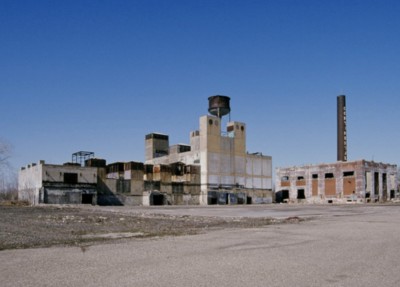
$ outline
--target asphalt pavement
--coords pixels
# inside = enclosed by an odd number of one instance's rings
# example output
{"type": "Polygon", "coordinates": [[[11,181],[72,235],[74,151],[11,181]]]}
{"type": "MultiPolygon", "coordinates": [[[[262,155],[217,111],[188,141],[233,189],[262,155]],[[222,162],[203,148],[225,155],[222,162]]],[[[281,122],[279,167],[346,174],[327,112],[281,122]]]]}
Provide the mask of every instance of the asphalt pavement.
{"type": "Polygon", "coordinates": [[[400,227],[400,206],[394,205],[288,206],[265,205],[265,206],[179,208],[175,207],[140,208],[119,208],[117,212],[147,212],[182,215],[223,216],[242,216],[303,217],[309,219],[296,224],[273,225],[260,228],[229,229],[213,231],[203,234],[187,236],[124,240],[111,243],[77,247],[55,247],[36,249],[0,251],[0,270],[1,286],[194,286],[374,286],[400,286],[400,253],[399,249],[400,227]]]}

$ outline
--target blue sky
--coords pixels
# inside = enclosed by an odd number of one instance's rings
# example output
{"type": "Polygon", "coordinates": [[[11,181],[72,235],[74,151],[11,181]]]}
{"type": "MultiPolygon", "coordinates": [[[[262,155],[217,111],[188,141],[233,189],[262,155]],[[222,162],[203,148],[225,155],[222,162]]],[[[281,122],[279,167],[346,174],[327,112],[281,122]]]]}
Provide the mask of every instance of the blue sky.
{"type": "Polygon", "coordinates": [[[70,161],[72,153],[81,150],[91,151],[108,161],[144,161],[144,136],[152,131],[170,134],[170,144],[189,142],[189,132],[198,128],[198,118],[207,113],[209,96],[219,94],[231,96],[231,119],[247,123],[247,149],[251,152],[259,152],[273,156],[273,167],[336,161],[336,96],[347,94],[349,160],[365,159],[398,164],[400,160],[399,148],[400,64],[400,1],[306,1],[234,1],[209,0],[195,1],[99,1],[36,1],[0,0],[0,137],[10,142],[14,147],[11,162],[15,169],[44,158],[49,164],[70,161]]]}

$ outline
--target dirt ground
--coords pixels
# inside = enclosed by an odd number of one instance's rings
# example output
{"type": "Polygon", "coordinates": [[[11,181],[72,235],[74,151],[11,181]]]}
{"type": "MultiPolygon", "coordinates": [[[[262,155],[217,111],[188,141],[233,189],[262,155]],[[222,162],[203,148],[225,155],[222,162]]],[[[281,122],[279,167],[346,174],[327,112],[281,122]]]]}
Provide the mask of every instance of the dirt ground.
{"type": "Polygon", "coordinates": [[[301,219],[294,217],[286,219],[233,217],[226,218],[207,216],[174,215],[139,213],[132,214],[110,210],[80,206],[40,206],[36,207],[26,206],[0,206],[0,250],[45,247],[60,245],[74,245],[83,247],[98,242],[112,242],[116,240],[125,240],[129,238],[140,238],[166,236],[174,236],[203,233],[209,230],[232,228],[245,228],[259,227],[273,224],[296,223],[301,219]]]}

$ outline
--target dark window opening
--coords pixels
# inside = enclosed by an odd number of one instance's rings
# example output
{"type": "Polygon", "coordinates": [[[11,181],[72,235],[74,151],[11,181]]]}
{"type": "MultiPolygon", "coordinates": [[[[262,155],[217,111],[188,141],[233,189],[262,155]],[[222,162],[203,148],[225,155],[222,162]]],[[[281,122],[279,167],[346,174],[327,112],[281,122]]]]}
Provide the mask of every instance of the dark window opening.
{"type": "Polygon", "coordinates": [[[374,174],[374,193],[375,195],[379,195],[379,174],[380,173],[376,172],[374,174]]]}
{"type": "Polygon", "coordinates": [[[229,201],[228,193],[220,192],[218,194],[218,204],[223,205],[227,204],[229,203],[228,199],[229,201]]]}
{"type": "Polygon", "coordinates": [[[386,192],[387,188],[387,175],[388,174],[384,173],[382,175],[382,184],[383,190],[385,190],[386,192]]]}
{"type": "Polygon", "coordinates": [[[394,199],[395,197],[395,190],[390,190],[390,199],[394,199]]]}
{"type": "Polygon", "coordinates": [[[313,174],[312,177],[314,179],[318,179],[318,174],[313,174]]]}
{"type": "Polygon", "coordinates": [[[156,190],[160,191],[161,184],[160,181],[144,181],[144,190],[147,191],[151,191],[156,190]]]}
{"type": "Polygon", "coordinates": [[[303,189],[299,189],[297,193],[297,199],[305,199],[305,190],[303,189]]]}
{"type": "Polygon", "coordinates": [[[347,172],[343,172],[343,176],[346,177],[353,177],[354,175],[354,171],[349,171],[347,172]]]}
{"type": "Polygon", "coordinates": [[[299,180],[304,180],[304,176],[299,176],[298,175],[297,180],[301,181],[299,180]]]}
{"type": "Polygon", "coordinates": [[[155,158],[160,157],[166,156],[170,153],[168,151],[164,150],[155,150],[154,155],[155,158]]]}
{"type": "Polygon", "coordinates": [[[183,182],[173,182],[172,185],[172,192],[175,193],[183,193],[184,191],[184,186],[183,182]]]}
{"type": "Polygon", "coordinates": [[[64,183],[70,184],[74,184],[78,183],[78,174],[76,173],[64,173],[64,183]]]}
{"type": "Polygon", "coordinates": [[[240,204],[245,204],[246,197],[245,194],[241,193],[238,193],[237,199],[237,203],[240,204]]]}
{"type": "Polygon", "coordinates": [[[176,164],[172,164],[171,166],[172,170],[172,175],[180,176],[184,175],[185,168],[184,164],[179,164],[180,163],[176,164]]]}
{"type": "Polygon", "coordinates": [[[326,173],[325,176],[325,178],[329,179],[330,178],[334,178],[334,174],[332,173],[326,173]]]}
{"type": "Polygon", "coordinates": [[[82,194],[82,204],[92,204],[93,198],[93,194],[82,194]]]}

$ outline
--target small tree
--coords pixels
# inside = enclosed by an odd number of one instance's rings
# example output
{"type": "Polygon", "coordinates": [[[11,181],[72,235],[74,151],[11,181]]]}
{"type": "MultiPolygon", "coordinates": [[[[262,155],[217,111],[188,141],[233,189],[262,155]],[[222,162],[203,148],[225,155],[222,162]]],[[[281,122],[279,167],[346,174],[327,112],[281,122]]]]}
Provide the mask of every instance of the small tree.
{"type": "Polygon", "coordinates": [[[4,139],[0,139],[0,199],[11,200],[16,200],[18,195],[17,186],[17,179],[16,175],[11,166],[9,162],[9,158],[11,157],[12,149],[11,145],[4,139]]]}

